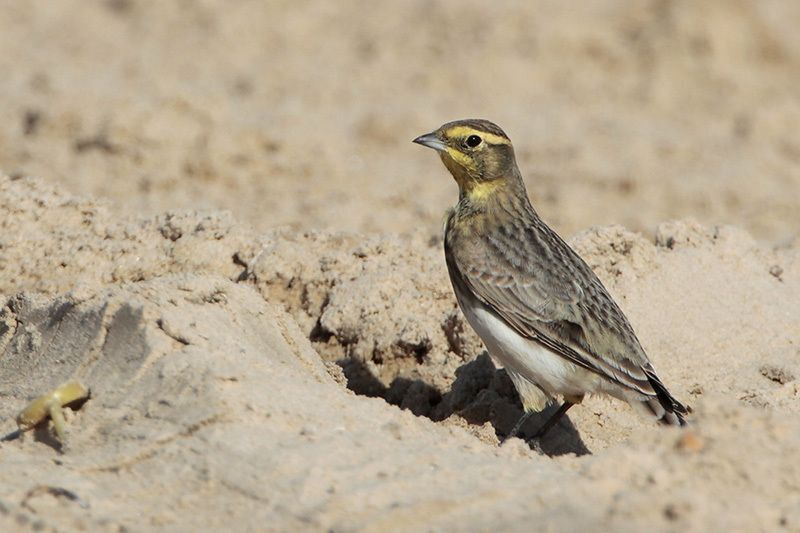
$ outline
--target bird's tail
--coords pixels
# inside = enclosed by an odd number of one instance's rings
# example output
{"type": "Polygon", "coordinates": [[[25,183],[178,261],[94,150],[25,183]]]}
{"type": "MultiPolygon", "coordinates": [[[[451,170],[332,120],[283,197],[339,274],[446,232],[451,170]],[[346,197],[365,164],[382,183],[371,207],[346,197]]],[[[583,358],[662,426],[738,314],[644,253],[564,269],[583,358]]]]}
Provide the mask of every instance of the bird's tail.
{"type": "Polygon", "coordinates": [[[686,410],[684,406],[679,406],[685,409],[682,412],[676,409],[668,410],[657,397],[652,397],[642,402],[649,413],[655,416],[659,422],[665,425],[681,426],[685,426],[686,422],[683,415],[686,414],[686,410]]]}
{"type": "Polygon", "coordinates": [[[686,422],[683,415],[689,414],[690,409],[685,406],[672,396],[654,372],[646,371],[647,377],[649,382],[656,394],[654,397],[649,397],[642,401],[646,409],[656,417],[658,421],[666,425],[685,426],[686,422]]]}

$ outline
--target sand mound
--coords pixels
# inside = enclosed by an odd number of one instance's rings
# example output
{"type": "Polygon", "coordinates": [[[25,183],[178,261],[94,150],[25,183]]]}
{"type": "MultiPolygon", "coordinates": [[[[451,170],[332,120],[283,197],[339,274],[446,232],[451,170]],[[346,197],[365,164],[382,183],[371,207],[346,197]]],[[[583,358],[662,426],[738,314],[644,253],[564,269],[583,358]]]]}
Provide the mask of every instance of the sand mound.
{"type": "Polygon", "coordinates": [[[0,265],[0,291],[6,295],[0,322],[0,433],[14,431],[12,418],[27,400],[74,376],[92,388],[92,398],[69,418],[69,444],[61,454],[44,428],[0,445],[0,526],[7,528],[220,528],[235,524],[238,529],[526,528],[531,522],[545,528],[679,529],[800,527],[800,417],[800,340],[800,256],[796,249],[767,250],[735,228],[708,228],[689,221],[661,224],[654,243],[620,227],[594,228],[572,240],[624,307],[669,388],[696,409],[689,432],[658,428],[618,403],[590,398],[543,441],[544,456],[516,439],[498,448],[496,435],[506,432],[519,412],[507,377],[496,370],[456,311],[436,239],[279,232],[258,236],[225,214],[184,212],[116,221],[95,201],[72,197],[33,180],[2,178],[0,192],[3,261],[0,265]]]}

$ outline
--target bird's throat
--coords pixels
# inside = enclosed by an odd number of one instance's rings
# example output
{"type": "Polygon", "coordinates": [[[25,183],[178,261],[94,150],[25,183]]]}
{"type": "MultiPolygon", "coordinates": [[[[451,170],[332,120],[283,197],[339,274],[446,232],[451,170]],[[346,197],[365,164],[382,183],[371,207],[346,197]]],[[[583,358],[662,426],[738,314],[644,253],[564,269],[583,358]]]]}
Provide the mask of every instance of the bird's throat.
{"type": "Polygon", "coordinates": [[[500,179],[496,179],[494,180],[477,182],[477,181],[466,182],[463,186],[459,183],[461,194],[467,197],[471,202],[484,202],[494,196],[503,185],[504,180],[500,179]]]}

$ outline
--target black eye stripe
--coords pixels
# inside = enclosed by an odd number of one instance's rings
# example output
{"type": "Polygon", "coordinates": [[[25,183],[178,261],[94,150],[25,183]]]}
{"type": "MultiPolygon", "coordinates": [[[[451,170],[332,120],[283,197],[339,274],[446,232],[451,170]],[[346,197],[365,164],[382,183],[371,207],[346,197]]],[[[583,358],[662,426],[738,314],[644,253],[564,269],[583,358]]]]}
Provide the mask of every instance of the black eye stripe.
{"type": "Polygon", "coordinates": [[[468,147],[474,148],[481,144],[482,140],[478,135],[472,135],[468,136],[465,142],[468,147]]]}

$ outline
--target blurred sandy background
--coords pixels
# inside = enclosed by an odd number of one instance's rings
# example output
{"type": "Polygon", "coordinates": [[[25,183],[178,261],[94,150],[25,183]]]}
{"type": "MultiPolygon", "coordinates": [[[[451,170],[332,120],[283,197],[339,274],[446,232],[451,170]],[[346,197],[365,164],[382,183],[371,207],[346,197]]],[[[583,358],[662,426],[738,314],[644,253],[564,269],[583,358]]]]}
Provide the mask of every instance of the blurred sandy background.
{"type": "Polygon", "coordinates": [[[664,219],[691,216],[707,223],[733,223],[779,244],[796,237],[800,221],[800,33],[800,4],[783,1],[594,1],[580,6],[562,1],[504,2],[502,8],[483,1],[430,2],[196,1],[6,1],[0,19],[1,112],[0,165],[7,172],[41,176],[74,191],[113,199],[119,211],[153,213],[169,208],[224,208],[261,229],[279,225],[378,232],[438,231],[441,213],[454,200],[456,188],[431,155],[409,141],[451,119],[482,116],[498,123],[511,135],[533,199],[544,217],[567,235],[595,224],[617,223],[650,233],[664,219]]]}
{"type": "MultiPolygon", "coordinates": [[[[800,3],[787,1],[671,1],[399,2],[96,0],[8,1],[0,5],[0,438],[17,429],[13,417],[34,397],[73,377],[91,387],[93,397],[78,410],[67,409],[68,443],[61,449],[46,426],[0,443],[0,530],[196,531],[202,529],[360,531],[402,530],[800,531],[800,32],[800,3]],[[696,408],[687,431],[657,427],[619,402],[589,397],[536,445],[517,439],[498,445],[522,412],[510,381],[491,361],[458,310],[445,272],[440,233],[442,214],[456,200],[456,187],[434,154],[409,141],[447,121],[467,117],[491,118],[511,136],[536,209],[585,257],[627,313],[662,378],[676,396],[696,408]]],[[[548,412],[522,427],[529,436],[548,412]]]]}

